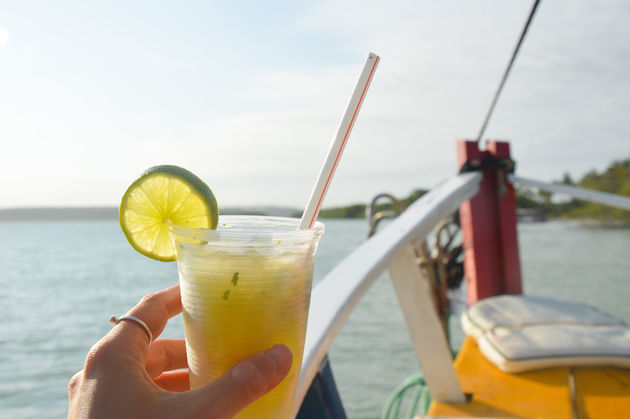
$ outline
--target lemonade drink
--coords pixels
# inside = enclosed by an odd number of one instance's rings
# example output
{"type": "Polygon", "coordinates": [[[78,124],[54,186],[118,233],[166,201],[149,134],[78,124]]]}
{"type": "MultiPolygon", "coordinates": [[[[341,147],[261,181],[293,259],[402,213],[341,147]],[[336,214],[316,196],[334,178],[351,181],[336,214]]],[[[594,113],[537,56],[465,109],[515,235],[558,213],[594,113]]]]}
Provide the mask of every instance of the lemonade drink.
{"type": "Polygon", "coordinates": [[[176,245],[191,388],[199,387],[221,376],[242,359],[280,343],[289,347],[293,354],[293,362],[290,372],[278,387],[242,411],[237,418],[290,418],[295,412],[295,398],[302,359],[312,280],[314,258],[319,240],[324,229],[320,222],[309,230],[296,231],[300,220],[280,217],[220,216],[218,230],[192,229],[178,226],[172,227],[176,245]]]}

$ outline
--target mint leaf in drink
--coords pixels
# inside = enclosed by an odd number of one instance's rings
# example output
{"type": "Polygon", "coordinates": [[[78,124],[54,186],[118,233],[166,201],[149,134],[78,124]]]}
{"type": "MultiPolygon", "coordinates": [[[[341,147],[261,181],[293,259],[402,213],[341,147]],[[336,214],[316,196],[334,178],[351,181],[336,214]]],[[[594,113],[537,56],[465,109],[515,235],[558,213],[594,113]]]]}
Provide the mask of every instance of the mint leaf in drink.
{"type": "Polygon", "coordinates": [[[239,272],[235,272],[232,277],[231,282],[232,286],[236,286],[238,282],[239,278],[239,272]]]}
{"type": "Polygon", "coordinates": [[[222,299],[227,301],[229,297],[231,290],[226,290],[223,294],[221,298],[222,298],[222,299]]]}

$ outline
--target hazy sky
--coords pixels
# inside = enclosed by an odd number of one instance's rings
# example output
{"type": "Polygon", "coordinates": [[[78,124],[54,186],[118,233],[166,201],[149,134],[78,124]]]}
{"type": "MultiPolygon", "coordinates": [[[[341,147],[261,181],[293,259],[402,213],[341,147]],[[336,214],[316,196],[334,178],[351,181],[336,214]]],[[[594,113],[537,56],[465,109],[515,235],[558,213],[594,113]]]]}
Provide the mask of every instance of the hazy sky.
{"type": "MultiPolygon", "coordinates": [[[[178,164],[195,172],[213,188],[220,205],[304,205],[369,50],[381,55],[381,62],[324,206],[368,202],[375,193],[387,191],[403,196],[418,187],[429,188],[455,173],[455,139],[475,137],[532,3],[528,0],[357,1],[203,1],[169,2],[142,1],[0,1],[0,207],[55,205],[117,205],[125,189],[144,169],[157,164],[178,164]]],[[[630,1],[543,0],[524,46],[489,127],[487,137],[511,140],[518,174],[543,180],[559,179],[566,170],[576,178],[591,169],[603,169],[611,160],[630,157],[630,1]]]]}

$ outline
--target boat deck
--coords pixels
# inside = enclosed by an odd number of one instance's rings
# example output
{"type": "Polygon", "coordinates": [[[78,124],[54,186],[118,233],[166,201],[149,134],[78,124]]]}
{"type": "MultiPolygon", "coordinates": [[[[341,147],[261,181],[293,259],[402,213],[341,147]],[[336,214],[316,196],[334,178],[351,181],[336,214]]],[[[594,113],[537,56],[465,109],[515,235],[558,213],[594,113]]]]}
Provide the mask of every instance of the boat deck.
{"type": "Polygon", "coordinates": [[[514,374],[503,372],[490,363],[480,352],[474,339],[467,337],[455,362],[455,367],[462,389],[471,399],[466,403],[448,403],[433,401],[427,416],[446,417],[484,417],[555,418],[559,419],[586,418],[613,418],[626,417],[630,411],[630,370],[614,368],[555,368],[514,374]]]}

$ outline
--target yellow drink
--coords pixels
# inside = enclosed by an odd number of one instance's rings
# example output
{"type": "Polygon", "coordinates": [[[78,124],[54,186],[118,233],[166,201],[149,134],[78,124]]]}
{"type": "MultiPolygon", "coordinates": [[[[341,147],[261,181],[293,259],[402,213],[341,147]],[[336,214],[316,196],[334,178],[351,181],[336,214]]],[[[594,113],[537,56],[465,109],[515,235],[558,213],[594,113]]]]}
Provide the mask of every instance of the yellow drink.
{"type": "Polygon", "coordinates": [[[289,347],[293,354],[293,362],[290,372],[279,386],[241,412],[238,418],[290,418],[295,412],[295,395],[301,366],[311,287],[314,257],[324,227],[319,223],[309,231],[296,231],[299,220],[271,217],[237,217],[221,216],[218,230],[191,229],[179,227],[173,229],[176,240],[191,388],[199,387],[221,376],[242,359],[280,343],[289,347]]]}

